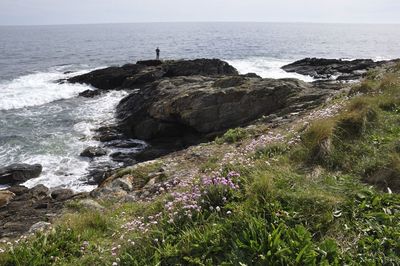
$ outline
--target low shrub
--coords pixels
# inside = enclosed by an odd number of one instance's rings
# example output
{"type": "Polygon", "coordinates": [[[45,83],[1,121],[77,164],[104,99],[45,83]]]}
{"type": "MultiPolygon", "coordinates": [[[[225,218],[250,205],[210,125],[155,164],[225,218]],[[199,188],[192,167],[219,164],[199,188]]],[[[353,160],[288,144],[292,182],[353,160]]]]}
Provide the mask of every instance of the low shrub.
{"type": "Polygon", "coordinates": [[[379,89],[384,92],[392,92],[398,90],[398,89],[400,86],[400,78],[397,73],[387,73],[382,79],[379,86],[379,89]]]}
{"type": "Polygon", "coordinates": [[[286,145],[282,144],[272,144],[261,148],[258,148],[255,153],[255,159],[266,158],[268,159],[271,158],[281,155],[285,154],[288,150],[288,148],[286,145]]]}
{"type": "Polygon", "coordinates": [[[348,110],[341,115],[338,119],[337,125],[335,129],[335,134],[339,136],[339,138],[355,138],[360,137],[363,133],[377,121],[378,117],[378,113],[371,98],[363,97],[354,99],[348,106],[348,110]]]}
{"type": "Polygon", "coordinates": [[[305,157],[306,155],[305,161],[312,163],[323,163],[329,155],[332,149],[332,141],[335,125],[335,121],[330,119],[328,120],[322,120],[314,122],[306,131],[301,137],[302,143],[306,150],[305,157]]]}
{"type": "Polygon", "coordinates": [[[229,129],[223,136],[219,137],[216,138],[216,142],[217,144],[230,143],[235,143],[243,139],[248,135],[246,130],[242,128],[236,128],[234,129],[229,129]]]}
{"type": "Polygon", "coordinates": [[[247,190],[248,196],[248,198],[252,201],[257,202],[260,204],[264,204],[269,201],[268,200],[272,198],[274,194],[273,187],[274,189],[274,182],[272,174],[270,172],[262,171],[257,171],[252,174],[252,181],[247,190]]]}
{"type": "MultiPolygon", "coordinates": [[[[354,86],[350,89],[349,95],[355,95],[359,93],[364,94],[378,92],[379,88],[379,81],[372,79],[366,79],[361,82],[361,83],[354,86]]],[[[370,74],[373,75],[375,74],[370,74]]]]}

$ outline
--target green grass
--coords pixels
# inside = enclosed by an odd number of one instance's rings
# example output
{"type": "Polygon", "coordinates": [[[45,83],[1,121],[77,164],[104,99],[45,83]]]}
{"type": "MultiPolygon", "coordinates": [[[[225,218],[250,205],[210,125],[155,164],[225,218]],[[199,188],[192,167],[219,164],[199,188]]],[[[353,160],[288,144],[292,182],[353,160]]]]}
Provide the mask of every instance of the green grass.
{"type": "MultiPolygon", "coordinates": [[[[165,206],[174,196],[168,194],[154,201],[117,204],[111,202],[103,213],[79,209],[67,214],[55,224],[55,229],[44,234],[39,234],[0,254],[0,265],[110,265],[113,261],[120,265],[400,265],[400,195],[387,193],[388,185],[396,193],[400,175],[400,114],[397,110],[400,87],[395,73],[385,76],[370,72],[374,88],[365,95],[356,95],[337,116],[313,123],[302,134],[301,143],[291,148],[283,144],[269,144],[256,150],[250,157],[252,165],[219,165],[219,158],[213,157],[200,166],[200,170],[207,173],[222,168],[221,176],[225,176],[232,170],[241,174],[233,179],[238,188],[228,189],[222,185],[201,188],[201,195],[196,201],[203,209],[190,216],[180,215],[186,211],[181,209],[179,218],[171,222],[165,206]],[[150,226],[148,231],[137,230],[123,231],[120,225],[142,216],[145,221],[161,212],[156,224],[150,226]],[[117,245],[116,257],[112,255],[111,249],[117,245]],[[81,250],[84,240],[90,243],[81,250]]],[[[161,166],[150,166],[135,170],[129,169],[119,172],[120,176],[131,174],[143,179],[161,166]]],[[[248,136],[241,128],[227,132],[220,140],[225,143],[234,143],[248,136]]]]}
{"type": "Polygon", "coordinates": [[[246,130],[242,128],[236,128],[234,129],[229,129],[225,134],[220,137],[217,137],[215,141],[216,141],[217,144],[230,143],[235,143],[242,140],[248,136],[248,134],[246,130]]]}

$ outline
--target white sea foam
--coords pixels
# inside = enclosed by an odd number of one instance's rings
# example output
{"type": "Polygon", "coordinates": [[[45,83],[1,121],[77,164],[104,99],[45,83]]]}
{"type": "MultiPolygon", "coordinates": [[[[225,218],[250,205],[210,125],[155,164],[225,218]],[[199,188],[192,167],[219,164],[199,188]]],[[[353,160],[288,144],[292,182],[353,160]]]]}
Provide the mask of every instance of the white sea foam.
{"type": "MultiPolygon", "coordinates": [[[[75,191],[90,191],[97,186],[87,185],[81,179],[87,174],[90,164],[88,160],[79,156],[79,153],[85,148],[89,146],[98,146],[100,143],[92,139],[93,134],[93,130],[100,126],[114,122],[114,117],[115,107],[122,98],[128,94],[124,91],[112,91],[92,99],[84,99],[83,103],[79,105],[76,109],[72,110],[73,116],[79,118],[79,122],[74,125],[70,136],[65,140],[61,140],[62,136],[58,136],[60,142],[64,142],[64,154],[60,155],[49,154],[41,155],[32,155],[23,162],[30,164],[35,163],[41,163],[43,166],[43,172],[39,178],[30,180],[23,184],[28,187],[34,187],[35,185],[42,184],[50,188],[59,187],[65,187],[73,189],[75,191]]],[[[98,161],[108,161],[108,157],[95,159],[98,161]]]]}
{"type": "Polygon", "coordinates": [[[60,79],[66,78],[72,75],[77,75],[88,71],[77,72],[66,75],[55,70],[51,72],[40,72],[23,76],[10,81],[4,81],[0,83],[0,110],[8,110],[41,105],[58,100],[70,98],[75,96],[81,92],[88,89],[88,86],[79,84],[73,84],[67,83],[59,84],[56,82],[60,79]]]}
{"type": "Polygon", "coordinates": [[[287,64],[294,62],[296,60],[284,60],[267,58],[259,57],[250,57],[250,58],[230,60],[226,61],[233,66],[242,74],[251,73],[255,73],[264,78],[272,78],[276,79],[287,78],[296,78],[305,81],[310,82],[315,80],[311,77],[302,75],[295,73],[289,73],[280,68],[287,64]]]}

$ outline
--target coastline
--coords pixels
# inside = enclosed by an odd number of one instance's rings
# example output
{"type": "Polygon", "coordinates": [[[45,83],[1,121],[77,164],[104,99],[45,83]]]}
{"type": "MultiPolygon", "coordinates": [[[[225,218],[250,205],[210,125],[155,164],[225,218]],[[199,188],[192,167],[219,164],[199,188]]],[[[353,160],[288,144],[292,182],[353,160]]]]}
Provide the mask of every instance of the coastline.
{"type": "MultiPolygon", "coordinates": [[[[223,135],[227,129],[239,126],[250,126],[259,121],[263,121],[272,127],[280,127],[297,119],[298,115],[313,109],[346,90],[352,85],[340,81],[343,80],[359,80],[366,72],[366,67],[373,68],[393,64],[397,61],[379,62],[364,60],[347,61],[316,59],[304,59],[283,67],[283,69],[311,76],[320,80],[308,83],[293,79],[274,80],[262,78],[253,73],[241,75],[232,67],[220,60],[199,59],[190,61],[140,61],[136,64],[99,69],[84,74],[76,75],[69,79],[59,81],[60,83],[69,82],[85,83],[98,88],[96,95],[86,95],[82,92],[81,97],[97,97],[112,90],[134,91],[117,106],[118,122],[99,128],[94,136],[100,146],[88,147],[85,155],[93,165],[94,170],[90,172],[93,188],[95,184],[101,186],[92,191],[91,195],[103,196],[118,195],[129,195],[129,191],[139,189],[131,187],[132,180],[116,180],[116,184],[110,185],[121,168],[145,161],[150,161],[187,148],[211,141],[223,135]],[[276,101],[273,90],[269,89],[266,100],[258,103],[255,98],[250,100],[254,106],[268,104],[273,108],[261,109],[259,113],[237,112],[230,117],[220,113],[221,118],[214,114],[209,122],[202,120],[192,120],[198,116],[195,110],[186,123],[181,116],[177,121],[177,128],[173,128],[176,114],[174,110],[171,117],[160,118],[160,124],[153,118],[158,116],[155,110],[151,110],[154,126],[149,126],[149,119],[146,115],[145,106],[157,106],[160,101],[168,106],[166,99],[173,99],[172,106],[179,102],[180,95],[186,97],[192,91],[191,87],[209,92],[203,96],[196,94],[192,101],[205,97],[209,103],[211,97],[220,97],[219,91],[223,90],[225,94],[233,93],[237,95],[242,87],[249,98],[248,88],[272,88],[276,87],[282,102],[274,107],[270,99],[276,101]],[[110,168],[109,164],[103,166],[94,159],[108,156],[118,164],[110,168]],[[132,135],[132,129],[128,129],[126,125],[136,125],[141,133],[132,135]],[[176,92],[171,89],[174,81],[184,86],[175,88],[176,92]],[[161,85],[159,93],[157,87],[168,81],[168,92],[161,85]],[[144,97],[148,103],[136,104],[136,97],[140,101],[144,97]],[[146,91],[156,95],[153,103],[146,91]],[[142,139],[147,141],[147,146],[140,142],[134,139],[142,139]],[[157,93],[166,94],[164,101],[157,93]],[[141,124],[140,119],[146,123],[146,129],[141,124]],[[168,121],[163,130],[162,121],[168,121]],[[225,121],[235,122],[228,126],[225,121]],[[188,122],[188,129],[182,126],[188,122]],[[144,94],[138,94],[138,90],[142,90],[144,94]],[[197,84],[209,84],[202,87],[197,84]],[[110,152],[110,148],[119,152],[110,152]],[[134,102],[130,102],[133,95],[134,102]]],[[[9,190],[17,196],[25,194],[42,200],[49,200],[58,206],[64,201],[88,196],[88,192],[75,194],[69,189],[49,188],[41,187],[42,197],[34,196],[36,187],[30,190],[18,186],[9,190]],[[61,193],[69,196],[57,197],[61,193]],[[54,190],[56,195],[51,196],[54,190]]],[[[235,102],[247,107],[247,103],[238,101],[242,96],[236,96],[227,102],[228,110],[240,110],[240,105],[234,107],[235,102]]],[[[200,113],[213,107],[202,106],[200,100],[198,109],[200,113]]],[[[169,107],[159,106],[163,112],[158,115],[165,115],[169,107]]],[[[220,108],[226,100],[216,98],[215,102],[219,102],[220,108]]],[[[256,97],[260,98],[261,91],[254,90],[256,97]]],[[[5,206],[13,201],[11,196],[5,206]]],[[[183,106],[176,109],[185,112],[183,106]]],[[[50,206],[49,212],[54,212],[50,206]]],[[[189,106],[194,104],[189,102],[189,106]]]]}

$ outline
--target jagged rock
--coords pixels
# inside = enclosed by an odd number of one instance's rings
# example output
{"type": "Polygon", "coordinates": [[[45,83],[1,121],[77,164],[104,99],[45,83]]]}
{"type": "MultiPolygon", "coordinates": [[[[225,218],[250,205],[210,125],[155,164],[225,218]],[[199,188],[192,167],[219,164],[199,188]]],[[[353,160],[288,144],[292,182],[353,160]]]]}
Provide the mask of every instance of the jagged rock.
{"type": "Polygon", "coordinates": [[[110,156],[113,160],[117,162],[121,162],[127,165],[131,165],[135,163],[136,161],[134,156],[138,153],[134,151],[132,152],[117,152],[110,154],[110,156]]]}
{"type": "Polygon", "coordinates": [[[114,188],[121,189],[128,192],[132,191],[134,188],[133,183],[134,177],[130,175],[126,175],[121,178],[115,179],[111,184],[111,188],[114,188]]]}
{"type": "Polygon", "coordinates": [[[328,79],[334,77],[338,80],[355,80],[361,78],[365,74],[367,70],[373,68],[383,65],[387,61],[383,61],[375,62],[370,59],[344,60],[337,59],[306,58],[284,66],[281,68],[287,72],[293,72],[304,75],[307,75],[317,79],[328,79]]]}
{"type": "Polygon", "coordinates": [[[38,185],[29,190],[29,194],[37,199],[48,197],[49,195],[50,190],[46,186],[39,184],[41,185],[38,185]]]}
{"type": "Polygon", "coordinates": [[[96,135],[94,138],[94,139],[102,142],[117,141],[123,138],[122,134],[121,134],[115,126],[105,126],[98,128],[96,131],[96,135]]]}
{"type": "Polygon", "coordinates": [[[105,149],[98,147],[87,147],[80,155],[80,156],[85,157],[91,158],[104,156],[105,154],[106,156],[107,152],[105,149]]]}
{"type": "Polygon", "coordinates": [[[62,207],[64,203],[64,199],[54,199],[49,196],[49,189],[41,184],[31,189],[21,186],[14,186],[8,189],[16,195],[10,200],[8,204],[0,208],[0,237],[15,237],[25,233],[36,223],[43,221],[47,221],[54,218],[61,213],[62,207]]]}
{"type": "Polygon", "coordinates": [[[57,189],[51,192],[51,197],[56,200],[66,200],[72,198],[74,196],[74,192],[70,189],[57,189]]]}
{"type": "Polygon", "coordinates": [[[116,140],[110,141],[104,145],[108,147],[125,148],[131,148],[140,149],[147,145],[144,142],[133,139],[120,139],[122,140],[116,140]]]}
{"type": "Polygon", "coordinates": [[[84,91],[80,93],[79,92],[79,96],[87,98],[92,98],[101,94],[101,91],[99,90],[86,90],[84,91]]]}
{"type": "Polygon", "coordinates": [[[11,185],[20,184],[30,179],[38,177],[41,174],[42,170],[42,166],[39,164],[32,165],[26,164],[12,164],[12,165],[2,168],[0,168],[0,184],[6,184],[11,185]]]}
{"type": "Polygon", "coordinates": [[[78,76],[73,77],[67,80],[72,83],[82,83],[90,85],[101,90],[106,90],[115,89],[121,86],[124,81],[129,77],[138,73],[145,68],[145,65],[131,64],[129,65],[125,65],[122,67],[110,67],[103,69],[96,70],[89,73],[78,76]]]}
{"type": "Polygon", "coordinates": [[[140,61],[136,64],[127,64],[121,67],[112,67],[96,70],[86,74],[70,78],[67,82],[76,83],[85,83],[101,90],[122,89],[133,89],[155,81],[165,77],[188,76],[197,75],[211,76],[218,75],[238,75],[237,70],[225,62],[218,59],[198,59],[194,60],[190,60],[168,61],[164,62],[155,60],[144,61],[140,61]]]}
{"type": "Polygon", "coordinates": [[[226,129],[244,125],[262,116],[267,115],[289,106],[294,103],[314,99],[316,103],[328,95],[330,90],[321,91],[309,84],[295,79],[283,79],[279,80],[269,79],[247,78],[242,77],[233,79],[196,76],[165,79],[157,82],[137,93],[133,93],[122,100],[117,108],[117,117],[120,122],[120,129],[130,137],[146,140],[169,137],[180,138],[193,135],[195,140],[197,136],[222,131],[226,129]],[[222,84],[224,88],[216,87],[215,83],[222,84]]]}
{"type": "Polygon", "coordinates": [[[7,189],[12,192],[16,195],[19,196],[24,194],[28,192],[30,190],[27,187],[19,185],[15,185],[17,186],[13,186],[7,189]]]}

